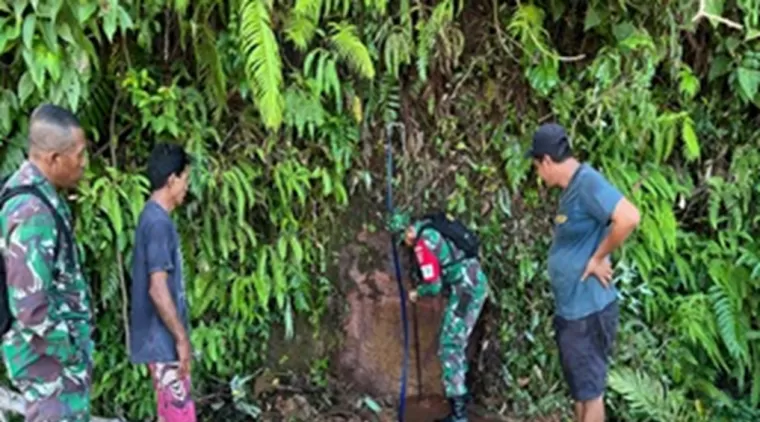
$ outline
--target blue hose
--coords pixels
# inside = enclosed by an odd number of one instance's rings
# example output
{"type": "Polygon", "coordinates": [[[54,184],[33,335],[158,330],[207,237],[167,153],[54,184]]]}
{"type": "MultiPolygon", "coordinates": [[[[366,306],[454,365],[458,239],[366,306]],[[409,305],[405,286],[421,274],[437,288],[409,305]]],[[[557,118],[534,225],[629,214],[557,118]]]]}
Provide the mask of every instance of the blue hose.
{"type": "MultiPolygon", "coordinates": [[[[404,422],[405,414],[406,396],[407,378],[409,355],[409,339],[408,324],[406,302],[406,292],[402,282],[400,261],[399,260],[397,242],[397,237],[394,233],[391,237],[393,259],[400,298],[401,316],[403,325],[404,345],[404,354],[401,379],[401,383],[398,412],[398,422],[404,422]]],[[[386,126],[386,132],[387,140],[386,144],[387,184],[387,189],[386,204],[390,216],[394,212],[392,192],[393,160],[392,153],[392,134],[393,124],[386,126]]]]}

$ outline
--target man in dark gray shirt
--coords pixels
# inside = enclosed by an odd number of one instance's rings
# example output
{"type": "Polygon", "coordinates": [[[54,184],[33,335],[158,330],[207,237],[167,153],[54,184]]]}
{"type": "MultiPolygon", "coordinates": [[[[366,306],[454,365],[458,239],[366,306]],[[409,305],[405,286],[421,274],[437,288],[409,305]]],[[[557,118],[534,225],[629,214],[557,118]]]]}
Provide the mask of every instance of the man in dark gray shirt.
{"type": "Polygon", "coordinates": [[[149,159],[147,172],[153,192],[145,205],[139,219],[135,238],[132,271],[130,331],[130,362],[148,364],[157,394],[158,419],[167,422],[196,422],[194,403],[191,398],[190,367],[191,355],[189,315],[182,272],[182,260],[179,235],[170,214],[174,209],[183,203],[188,187],[190,157],[178,145],[160,144],[153,151],[149,159]]]}
{"type": "Polygon", "coordinates": [[[554,326],[564,375],[575,403],[576,422],[603,422],[605,415],[603,399],[607,375],[607,365],[617,333],[619,312],[617,302],[617,291],[612,281],[612,269],[609,256],[630,234],[639,222],[639,212],[605,177],[587,164],[578,162],[574,157],[564,128],[556,124],[544,124],[534,134],[532,149],[525,155],[531,158],[540,178],[550,187],[560,187],[562,192],[554,222],[553,242],[549,252],[548,269],[556,306],[554,326]]]}

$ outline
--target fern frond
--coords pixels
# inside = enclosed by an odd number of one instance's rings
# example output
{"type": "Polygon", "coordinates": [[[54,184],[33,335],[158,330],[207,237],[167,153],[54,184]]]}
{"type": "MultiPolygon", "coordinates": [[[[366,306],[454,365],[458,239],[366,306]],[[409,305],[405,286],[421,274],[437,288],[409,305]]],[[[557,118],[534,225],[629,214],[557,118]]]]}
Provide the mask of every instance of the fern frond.
{"type": "Polygon", "coordinates": [[[292,14],[289,18],[286,24],[285,29],[286,38],[294,44],[302,51],[304,51],[315,34],[317,26],[315,22],[310,17],[300,14],[292,14]]]}
{"type": "Polygon", "coordinates": [[[90,82],[88,98],[82,104],[79,112],[80,118],[84,126],[87,127],[93,139],[99,139],[105,134],[107,137],[109,117],[116,98],[115,82],[104,73],[97,73],[96,78],[90,82]]]}
{"type": "Polygon", "coordinates": [[[753,407],[757,409],[760,404],[760,355],[757,347],[752,347],[753,364],[752,373],[752,384],[750,392],[750,400],[753,407]]]}
{"type": "Polygon", "coordinates": [[[356,33],[356,26],[343,22],[339,24],[331,23],[333,32],[330,37],[332,44],[338,55],[344,59],[362,76],[368,79],[373,79],[375,75],[375,70],[368,49],[360,39],[356,33]]]}
{"type": "Polygon", "coordinates": [[[667,391],[661,382],[651,378],[648,374],[628,368],[614,369],[609,373],[609,384],[612,389],[623,396],[630,406],[632,411],[652,421],[686,421],[686,402],[682,394],[678,391],[667,391]]]}
{"type": "Polygon", "coordinates": [[[720,286],[716,285],[710,288],[709,293],[712,300],[716,319],[720,334],[732,358],[746,364],[748,359],[748,353],[746,341],[743,334],[744,333],[741,321],[742,317],[741,310],[736,308],[729,295],[720,286]]]}
{"type": "Polygon", "coordinates": [[[447,24],[453,20],[454,14],[453,1],[447,0],[436,5],[430,18],[426,21],[422,21],[418,23],[419,38],[417,46],[417,68],[422,81],[426,81],[430,55],[435,45],[437,37],[443,30],[447,24]]]}
{"type": "Polygon", "coordinates": [[[379,14],[384,16],[387,12],[387,9],[389,1],[387,0],[364,0],[365,7],[368,9],[376,10],[379,14]]]}
{"type": "Polygon", "coordinates": [[[324,0],[324,15],[330,15],[334,11],[339,12],[341,16],[346,16],[350,10],[353,0],[324,0]]]}
{"type": "Polygon", "coordinates": [[[384,44],[384,51],[385,66],[392,73],[394,77],[398,77],[398,73],[402,65],[411,63],[412,53],[412,42],[410,34],[401,28],[396,28],[386,37],[384,44]]]}
{"type": "Polygon", "coordinates": [[[734,287],[737,283],[733,282],[735,274],[731,271],[729,266],[720,261],[716,260],[710,266],[708,271],[715,284],[709,288],[709,295],[712,301],[719,333],[731,356],[736,361],[746,367],[750,365],[749,356],[749,345],[745,334],[750,331],[749,322],[742,309],[743,294],[734,287]]]}
{"type": "Polygon", "coordinates": [[[322,0],[296,0],[292,10],[293,13],[312,18],[316,21],[320,18],[320,14],[324,4],[322,0]]]}
{"type": "Polygon", "coordinates": [[[337,69],[337,64],[335,54],[321,48],[318,48],[311,51],[304,60],[304,68],[303,72],[307,79],[306,84],[315,95],[320,96],[324,93],[332,93],[336,102],[336,106],[338,110],[342,110],[342,104],[341,85],[337,69]]]}
{"type": "Polygon", "coordinates": [[[318,96],[294,87],[290,87],[285,95],[286,106],[285,117],[285,123],[296,128],[298,137],[303,137],[306,130],[311,137],[315,135],[317,128],[321,127],[325,120],[325,112],[321,104],[318,96]]]}
{"type": "Polygon", "coordinates": [[[209,97],[211,104],[218,105],[217,111],[222,111],[226,108],[227,100],[227,95],[226,90],[227,80],[222,63],[215,44],[216,36],[211,28],[206,24],[202,24],[200,29],[196,34],[195,42],[194,42],[198,76],[205,81],[204,85],[209,97]]]}
{"type": "Polygon", "coordinates": [[[721,353],[718,342],[719,336],[716,323],[712,313],[709,297],[705,294],[701,293],[696,293],[680,299],[673,320],[673,325],[683,336],[705,351],[710,358],[718,365],[728,370],[726,362],[721,353]]]}
{"type": "Polygon", "coordinates": [[[246,58],[246,74],[251,83],[258,110],[266,127],[273,129],[279,128],[283,118],[284,101],[281,91],[283,80],[281,59],[277,41],[271,26],[270,12],[271,8],[271,0],[244,0],[241,9],[241,43],[242,51],[246,58]]]}
{"type": "Polygon", "coordinates": [[[104,269],[104,271],[100,271],[101,274],[106,273],[106,277],[102,281],[100,296],[102,305],[106,305],[114,300],[120,292],[119,291],[120,287],[119,268],[117,265],[109,265],[108,269],[104,269]]]}
{"type": "Polygon", "coordinates": [[[321,17],[321,10],[323,6],[322,0],[297,0],[290,14],[285,27],[286,38],[295,44],[301,51],[305,50],[312,39],[315,33],[321,17]]]}

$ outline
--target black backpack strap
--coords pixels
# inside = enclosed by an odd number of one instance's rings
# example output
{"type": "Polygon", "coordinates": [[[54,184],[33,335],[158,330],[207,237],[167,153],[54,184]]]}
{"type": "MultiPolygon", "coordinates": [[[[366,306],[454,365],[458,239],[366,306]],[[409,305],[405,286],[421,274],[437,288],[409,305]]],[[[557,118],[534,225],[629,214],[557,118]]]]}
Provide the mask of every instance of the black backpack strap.
{"type": "MultiPolygon", "coordinates": [[[[39,189],[36,185],[21,185],[11,188],[5,189],[0,196],[0,210],[4,206],[7,201],[13,197],[24,194],[29,194],[33,195],[42,201],[45,206],[49,208],[54,218],[58,232],[64,234],[72,249],[74,246],[71,235],[63,219],[63,218],[50,201],[39,189]]],[[[56,242],[54,250],[54,258],[57,260],[60,250],[60,242],[56,242]]],[[[73,254],[70,252],[70,258],[74,258],[73,254]]]]}
{"type": "MultiPolygon", "coordinates": [[[[441,269],[443,270],[461,262],[467,259],[467,254],[463,251],[453,245],[452,244],[449,238],[439,231],[439,234],[444,241],[445,241],[452,253],[452,261],[445,265],[441,265],[441,269]],[[454,255],[455,251],[460,252],[463,256],[458,259],[454,259],[454,255]]],[[[435,229],[435,215],[431,215],[423,217],[429,221],[422,225],[416,234],[414,244],[416,244],[422,236],[422,234],[426,229],[433,228],[435,229]]]]}

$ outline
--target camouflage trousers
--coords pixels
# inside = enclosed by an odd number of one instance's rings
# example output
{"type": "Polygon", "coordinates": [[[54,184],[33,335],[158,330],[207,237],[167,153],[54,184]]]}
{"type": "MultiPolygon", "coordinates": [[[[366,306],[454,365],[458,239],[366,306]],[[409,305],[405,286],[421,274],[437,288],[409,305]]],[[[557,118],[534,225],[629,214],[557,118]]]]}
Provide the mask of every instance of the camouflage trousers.
{"type": "Polygon", "coordinates": [[[466,354],[466,350],[469,338],[477,321],[487,296],[487,282],[482,271],[478,270],[478,275],[453,286],[446,307],[441,327],[438,355],[442,366],[442,379],[446,397],[455,397],[467,394],[467,388],[465,382],[468,368],[466,354]]]}
{"type": "Polygon", "coordinates": [[[92,370],[91,362],[84,362],[63,366],[54,358],[47,356],[41,356],[36,361],[25,368],[11,380],[13,384],[21,393],[26,403],[26,413],[25,422],[89,422],[91,417],[90,402],[90,386],[92,370]]]}

